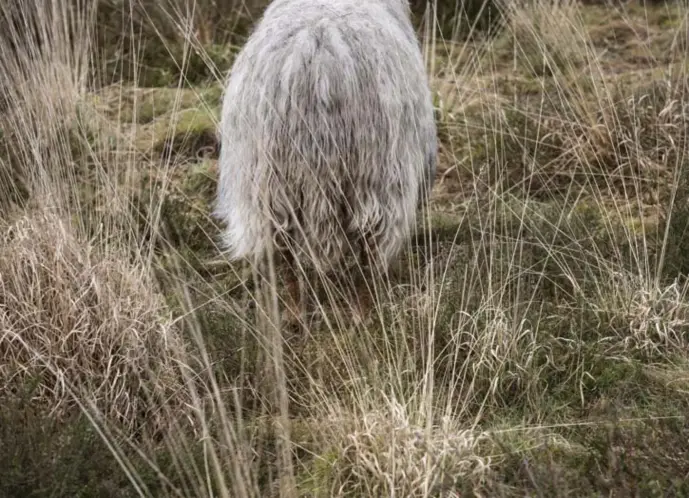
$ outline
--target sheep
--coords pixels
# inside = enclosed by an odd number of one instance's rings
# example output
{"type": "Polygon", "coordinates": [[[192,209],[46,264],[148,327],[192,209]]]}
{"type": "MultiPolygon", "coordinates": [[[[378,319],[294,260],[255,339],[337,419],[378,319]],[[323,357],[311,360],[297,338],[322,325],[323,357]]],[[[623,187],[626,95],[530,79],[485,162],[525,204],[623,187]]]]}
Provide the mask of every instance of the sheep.
{"type": "MultiPolygon", "coordinates": [[[[436,172],[437,138],[432,97],[419,42],[413,27],[407,0],[274,0],[267,8],[234,62],[225,86],[219,127],[220,139],[219,178],[215,214],[226,226],[222,234],[224,249],[230,261],[249,257],[257,262],[273,252],[282,255],[292,271],[288,283],[287,309],[296,321],[303,302],[296,267],[310,267],[322,274],[341,264],[347,254],[358,254],[364,266],[386,272],[412,233],[420,208],[428,201],[436,172]]],[[[365,313],[371,300],[362,299],[360,313],[365,313]]]]}

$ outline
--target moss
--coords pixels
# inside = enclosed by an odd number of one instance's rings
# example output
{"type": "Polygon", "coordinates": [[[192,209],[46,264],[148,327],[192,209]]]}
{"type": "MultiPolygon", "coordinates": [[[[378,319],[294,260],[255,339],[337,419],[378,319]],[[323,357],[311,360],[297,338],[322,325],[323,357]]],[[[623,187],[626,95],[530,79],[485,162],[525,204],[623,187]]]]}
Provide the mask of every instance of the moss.
{"type": "Polygon", "coordinates": [[[334,468],[340,456],[336,451],[330,451],[315,455],[310,459],[311,463],[298,476],[298,487],[303,496],[317,498],[331,496],[331,489],[335,479],[335,473],[334,468]]]}
{"type": "MultiPolygon", "coordinates": [[[[196,49],[177,40],[162,42],[159,37],[153,35],[132,53],[129,47],[119,45],[105,71],[114,81],[132,84],[143,87],[163,87],[174,88],[179,86],[188,87],[221,81],[225,73],[230,69],[238,48],[231,44],[212,44],[196,49]]],[[[112,45],[107,51],[113,51],[112,45]]]]}
{"type": "Polygon", "coordinates": [[[592,393],[604,394],[608,398],[612,397],[624,402],[641,402],[645,396],[645,379],[641,363],[634,361],[618,361],[603,356],[593,357],[593,363],[588,366],[587,376],[583,380],[583,386],[592,393]]]}
{"type": "Polygon", "coordinates": [[[190,109],[205,110],[215,113],[220,106],[220,100],[222,89],[221,85],[213,85],[184,89],[157,88],[140,90],[134,89],[129,93],[133,96],[138,93],[135,102],[130,98],[129,106],[119,107],[125,114],[121,114],[123,123],[136,122],[140,124],[146,124],[164,116],[168,116],[173,112],[185,111],[190,109]]]}
{"type": "Polygon", "coordinates": [[[219,154],[219,142],[217,132],[217,118],[213,110],[194,108],[187,108],[174,115],[173,127],[171,128],[169,122],[161,121],[156,124],[154,134],[156,142],[153,149],[161,154],[166,158],[182,159],[217,158],[219,154]]]}
{"type": "MultiPolygon", "coordinates": [[[[176,164],[170,172],[162,172],[168,179],[147,177],[137,204],[147,210],[152,206],[160,206],[160,227],[163,233],[165,244],[171,244],[176,250],[188,255],[191,261],[198,261],[216,253],[220,229],[211,215],[216,191],[216,165],[214,161],[206,160],[199,162],[187,162],[176,164]]],[[[145,214],[142,220],[144,227],[157,220],[157,212],[145,214]]]]}

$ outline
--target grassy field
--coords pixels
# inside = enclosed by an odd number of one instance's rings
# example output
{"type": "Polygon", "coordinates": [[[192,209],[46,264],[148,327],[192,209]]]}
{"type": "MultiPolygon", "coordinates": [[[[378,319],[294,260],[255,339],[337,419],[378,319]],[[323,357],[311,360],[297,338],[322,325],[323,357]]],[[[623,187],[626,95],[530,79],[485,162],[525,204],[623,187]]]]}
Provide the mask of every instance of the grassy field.
{"type": "Polygon", "coordinates": [[[590,4],[537,0],[449,12],[438,5],[437,24],[416,12],[435,98],[440,144],[440,162],[430,210],[420,225],[424,243],[410,244],[401,261],[399,275],[378,289],[376,311],[361,325],[342,318],[326,293],[305,334],[292,336],[274,331],[247,264],[227,264],[218,245],[220,228],[211,216],[217,179],[217,128],[224,76],[260,9],[251,2],[68,0],[0,6],[0,382],[0,497],[127,496],[242,497],[689,496],[689,254],[685,234],[689,225],[689,5],[685,2],[590,4]]]}

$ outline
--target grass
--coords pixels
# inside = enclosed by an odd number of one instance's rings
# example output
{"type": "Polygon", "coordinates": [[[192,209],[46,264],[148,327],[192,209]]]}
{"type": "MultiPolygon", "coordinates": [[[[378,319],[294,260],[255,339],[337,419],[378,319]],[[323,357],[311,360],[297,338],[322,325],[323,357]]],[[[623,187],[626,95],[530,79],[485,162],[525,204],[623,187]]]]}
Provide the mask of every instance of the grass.
{"type": "Polygon", "coordinates": [[[397,276],[378,289],[376,310],[365,323],[353,324],[329,302],[340,299],[338,285],[325,285],[305,336],[282,334],[269,325],[279,294],[261,296],[246,265],[226,263],[218,246],[220,228],[211,216],[217,177],[217,121],[222,93],[222,80],[255,12],[250,4],[226,24],[167,2],[123,11],[110,2],[39,5],[21,16],[9,7],[0,7],[0,23],[40,27],[35,38],[28,29],[6,29],[0,41],[0,60],[8,69],[0,77],[0,234],[0,456],[0,494],[12,496],[513,496],[681,496],[688,495],[689,307],[685,234],[689,223],[687,3],[586,5],[540,1],[503,7],[498,30],[454,38],[439,36],[492,22],[492,18],[473,23],[466,13],[438,13],[444,24],[424,39],[437,113],[441,153],[436,184],[421,238],[404,252],[397,276]],[[117,15],[124,37],[100,29],[103,17],[117,15]]]}

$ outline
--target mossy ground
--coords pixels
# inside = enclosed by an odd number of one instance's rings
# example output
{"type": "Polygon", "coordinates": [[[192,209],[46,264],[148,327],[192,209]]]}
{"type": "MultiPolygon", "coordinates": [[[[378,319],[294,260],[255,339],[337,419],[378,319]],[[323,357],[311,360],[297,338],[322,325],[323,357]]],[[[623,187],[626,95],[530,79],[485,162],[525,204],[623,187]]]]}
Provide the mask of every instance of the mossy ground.
{"type": "MultiPolygon", "coordinates": [[[[411,247],[400,265],[413,270],[380,296],[379,313],[364,331],[314,320],[309,338],[287,338],[285,376],[292,402],[294,459],[300,496],[385,496],[393,491],[406,496],[683,496],[688,494],[689,307],[682,275],[689,267],[685,253],[687,123],[687,9],[683,4],[546,7],[540,4],[509,17],[514,23],[493,35],[437,43],[433,78],[438,120],[441,158],[429,216],[432,248],[411,247]],[[434,379],[433,409],[447,416],[425,420],[420,400],[429,375],[434,379]],[[675,183],[679,201],[667,208],[675,183]],[[424,488],[422,468],[435,480],[424,488]]],[[[153,60],[139,86],[125,80],[88,94],[71,135],[81,170],[76,216],[90,238],[96,236],[100,209],[111,207],[111,186],[94,179],[120,164],[111,158],[125,150],[127,168],[114,174],[127,201],[123,211],[138,223],[142,239],[149,240],[158,287],[183,330],[202,333],[214,374],[226,384],[220,398],[241,411],[257,474],[254,478],[267,497],[277,481],[272,416],[265,412],[265,347],[247,324],[256,317],[246,267],[224,261],[218,247],[220,227],[211,215],[216,189],[218,149],[217,126],[222,88],[208,68],[208,58],[222,71],[230,67],[233,51],[212,40],[203,45],[210,58],[194,57],[184,70],[165,67],[162,46],[143,52],[153,60]]],[[[10,460],[0,471],[0,491],[35,496],[135,495],[106,446],[92,436],[81,417],[63,420],[58,432],[64,443],[46,442],[45,433],[54,430],[50,417],[14,400],[0,408],[0,445],[10,460]],[[64,475],[64,484],[55,488],[55,474],[64,475]],[[58,455],[46,464],[45,452],[58,455]]],[[[152,450],[162,473],[176,474],[180,458],[202,466],[207,456],[200,438],[181,457],[164,444],[152,450]]],[[[189,476],[160,484],[149,466],[128,453],[152,494],[194,487],[189,476]]],[[[1,151],[5,135],[0,134],[0,156],[8,165],[18,162],[1,151]]]]}

